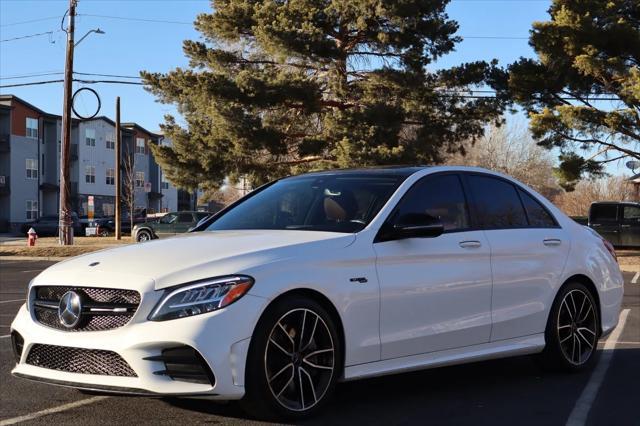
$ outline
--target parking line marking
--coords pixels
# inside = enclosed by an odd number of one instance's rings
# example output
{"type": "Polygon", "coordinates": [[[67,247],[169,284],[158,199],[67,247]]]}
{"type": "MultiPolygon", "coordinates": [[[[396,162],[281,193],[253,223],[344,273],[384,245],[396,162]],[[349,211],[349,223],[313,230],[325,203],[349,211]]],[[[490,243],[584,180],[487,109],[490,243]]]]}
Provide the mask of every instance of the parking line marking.
{"type": "Polygon", "coordinates": [[[53,414],[97,402],[109,398],[106,396],[96,396],[88,399],[84,399],[60,406],[47,409],[33,413],[0,421],[0,426],[7,426],[31,420],[48,415],[53,414]]]}
{"type": "Polygon", "coordinates": [[[1,337],[0,335],[0,339],[3,338],[8,338],[11,336],[9,335],[2,335],[1,337]]]}
{"type": "Polygon", "coordinates": [[[640,276],[640,271],[638,271],[634,276],[631,281],[632,284],[636,284],[638,280],[638,279],[640,276]]]}
{"type": "Polygon", "coordinates": [[[588,382],[577,401],[566,423],[567,426],[581,426],[585,425],[591,408],[608,369],[618,340],[624,328],[630,309],[624,309],[620,314],[618,326],[616,328],[606,340],[599,361],[588,382]]]}
{"type": "Polygon", "coordinates": [[[16,299],[12,300],[0,301],[0,304],[7,303],[23,302],[25,301],[24,297],[23,299],[16,299]]]}

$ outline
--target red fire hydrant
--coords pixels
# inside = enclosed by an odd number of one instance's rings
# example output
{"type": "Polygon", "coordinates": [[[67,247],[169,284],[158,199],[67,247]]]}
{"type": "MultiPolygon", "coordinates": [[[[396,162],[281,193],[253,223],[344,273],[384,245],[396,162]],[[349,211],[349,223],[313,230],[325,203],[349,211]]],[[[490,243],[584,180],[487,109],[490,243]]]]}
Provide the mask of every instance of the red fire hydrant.
{"type": "Polygon", "coordinates": [[[35,246],[36,241],[38,237],[36,231],[31,227],[28,231],[28,246],[35,246]]]}

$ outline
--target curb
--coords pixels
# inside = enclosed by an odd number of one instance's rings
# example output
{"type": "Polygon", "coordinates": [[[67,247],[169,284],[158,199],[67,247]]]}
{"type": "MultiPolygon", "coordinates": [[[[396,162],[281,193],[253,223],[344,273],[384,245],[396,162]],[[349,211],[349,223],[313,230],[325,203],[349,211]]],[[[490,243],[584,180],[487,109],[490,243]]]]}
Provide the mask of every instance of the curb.
{"type": "Polygon", "coordinates": [[[74,256],[59,257],[53,256],[44,256],[40,257],[34,256],[0,256],[0,261],[8,261],[12,260],[19,261],[60,261],[68,259],[74,256]]]}

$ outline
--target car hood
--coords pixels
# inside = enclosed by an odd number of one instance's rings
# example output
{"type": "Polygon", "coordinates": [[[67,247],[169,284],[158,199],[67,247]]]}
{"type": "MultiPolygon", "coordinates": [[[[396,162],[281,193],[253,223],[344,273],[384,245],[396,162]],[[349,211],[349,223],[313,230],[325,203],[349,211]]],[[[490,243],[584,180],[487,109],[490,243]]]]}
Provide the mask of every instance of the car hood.
{"type": "Polygon", "coordinates": [[[34,280],[34,284],[130,288],[145,291],[149,289],[160,289],[205,278],[241,273],[250,268],[281,260],[299,258],[346,247],[356,239],[354,234],[307,231],[281,230],[240,230],[191,233],[174,237],[99,251],[73,258],[56,264],[44,271],[34,280]]]}

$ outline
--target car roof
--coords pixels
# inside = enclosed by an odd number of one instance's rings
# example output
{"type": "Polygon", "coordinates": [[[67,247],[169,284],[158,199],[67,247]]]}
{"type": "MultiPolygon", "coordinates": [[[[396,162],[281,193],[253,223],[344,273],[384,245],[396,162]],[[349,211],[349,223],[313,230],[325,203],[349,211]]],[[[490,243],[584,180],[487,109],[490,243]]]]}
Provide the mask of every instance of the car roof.
{"type": "Polygon", "coordinates": [[[640,206],[640,202],[626,201],[601,201],[599,202],[593,202],[592,201],[591,206],[598,205],[631,205],[640,206]]]}
{"type": "Polygon", "coordinates": [[[384,176],[397,176],[406,178],[416,173],[429,171],[430,173],[443,172],[466,172],[485,173],[500,177],[505,177],[513,180],[513,178],[498,172],[479,167],[452,165],[437,165],[433,166],[421,165],[398,165],[394,166],[381,166],[357,168],[339,169],[334,169],[322,171],[316,171],[298,175],[290,176],[284,179],[309,176],[326,176],[349,175],[356,175],[373,176],[377,175],[384,176]]]}

